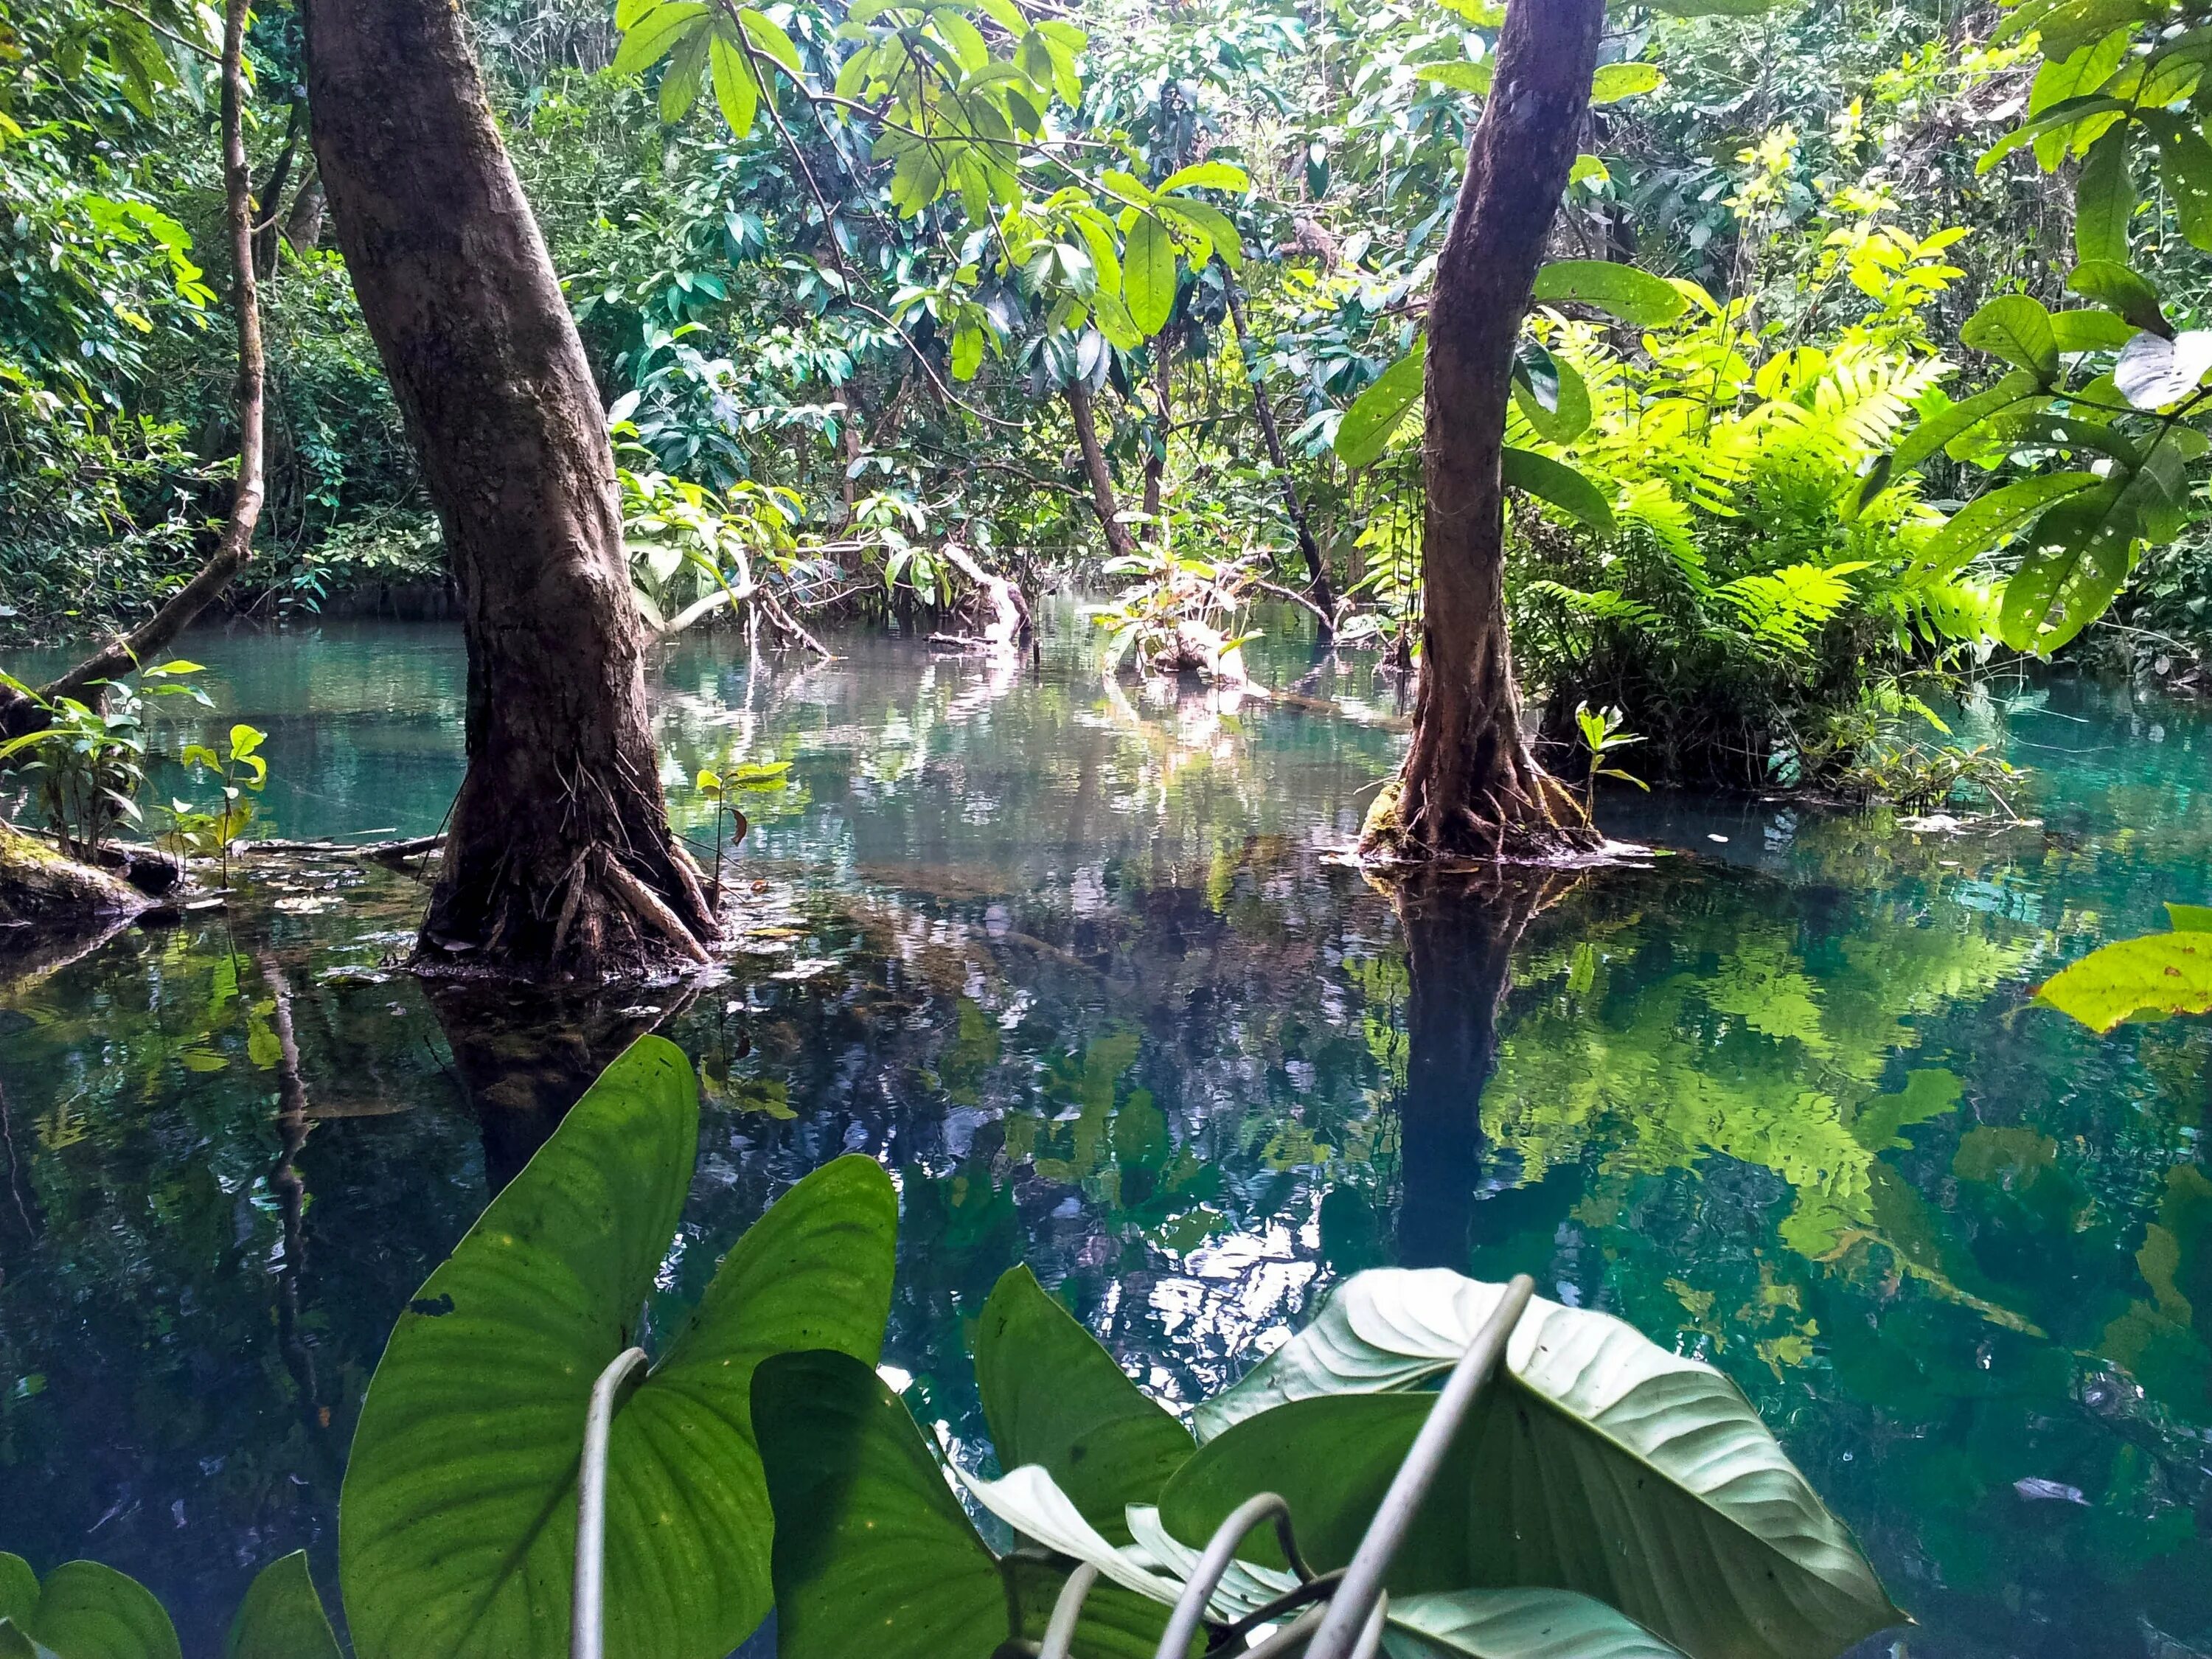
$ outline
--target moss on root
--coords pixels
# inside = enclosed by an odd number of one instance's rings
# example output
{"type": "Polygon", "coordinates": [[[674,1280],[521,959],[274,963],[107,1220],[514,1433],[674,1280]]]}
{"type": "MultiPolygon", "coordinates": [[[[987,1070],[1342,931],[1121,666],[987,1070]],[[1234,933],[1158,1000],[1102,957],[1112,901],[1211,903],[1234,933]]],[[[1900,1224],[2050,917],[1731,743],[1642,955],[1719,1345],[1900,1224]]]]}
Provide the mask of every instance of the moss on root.
{"type": "Polygon", "coordinates": [[[133,915],[147,908],[151,901],[137,889],[104,871],[69,858],[35,838],[0,823],[0,921],[37,926],[52,926],[133,915]]]}

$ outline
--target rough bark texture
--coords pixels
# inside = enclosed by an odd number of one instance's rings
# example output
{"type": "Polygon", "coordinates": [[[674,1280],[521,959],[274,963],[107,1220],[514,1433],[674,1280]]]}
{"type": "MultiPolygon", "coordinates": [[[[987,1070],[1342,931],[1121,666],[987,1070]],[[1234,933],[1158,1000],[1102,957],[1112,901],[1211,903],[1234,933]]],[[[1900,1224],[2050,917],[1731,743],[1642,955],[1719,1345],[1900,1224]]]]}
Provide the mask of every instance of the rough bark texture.
{"type": "Polygon", "coordinates": [[[1538,765],[1522,732],[1503,596],[1504,522],[1501,457],[1514,346],[1575,153],[1603,23],[1603,0],[1511,0],[1499,41],[1492,89],[1471,144],[1468,167],[1438,266],[1429,313],[1425,400],[1423,654],[1412,745],[1399,779],[1379,797],[1362,837],[1363,849],[1401,859],[1540,857],[1598,844],[1577,800],[1538,765]]]}
{"type": "Polygon", "coordinates": [[[626,972],[697,957],[717,928],[695,870],[670,836],[644,697],[641,629],[630,596],[613,459],[599,395],[538,228],[501,143],[458,9],[447,0],[312,0],[306,15],[313,139],[337,238],[438,508],[462,602],[470,665],[465,781],[453,811],[444,866],[422,928],[423,957],[522,976],[626,972]]]}
{"type": "Polygon", "coordinates": [[[1166,528],[1163,516],[1164,477],[1168,435],[1173,422],[1170,333],[1165,330],[1154,342],[1154,390],[1158,431],[1158,446],[1147,453],[1144,468],[1143,510],[1147,518],[1147,538],[1157,545],[1164,544],[1166,528]]]}
{"type": "Polygon", "coordinates": [[[1334,638],[1334,599],[1328,564],[1311,531],[1282,441],[1278,423],[1266,394],[1263,380],[1253,356],[1253,342],[1247,325],[1241,290],[1224,264],[1220,268],[1229,308],[1238,338],[1239,356],[1253,398],[1255,415],[1266,449],[1279,481],[1285,510],[1293,527],[1308,568],[1310,596],[1318,618],[1321,639],[1326,643],[1334,638]]]}
{"type": "MultiPolygon", "coordinates": [[[[40,841],[0,823],[0,927],[80,926],[102,920],[131,917],[149,908],[152,899],[117,875],[65,856],[40,841]]],[[[13,943],[0,947],[0,953],[12,953],[13,943]]]]}
{"type": "MultiPolygon", "coordinates": [[[[132,633],[112,641],[42,689],[48,702],[64,696],[84,700],[96,684],[130,672],[161,652],[220,593],[247,561],[264,499],[264,417],[265,374],[258,295],[254,273],[252,184],[243,131],[244,82],[241,64],[247,0],[228,0],[222,60],[221,125],[228,237],[234,271],[232,299],[239,338],[239,369],[235,401],[240,434],[238,470],[232,505],[215,553],[190,581],[132,633]]],[[[17,693],[0,693],[0,736],[16,737],[46,724],[36,702],[17,693]]]]}
{"type": "Polygon", "coordinates": [[[1080,383],[1068,386],[1066,394],[1076,430],[1081,457],[1109,553],[1116,557],[1129,554],[1133,545],[1127,526],[1120,521],[1110,474],[1097,429],[1091,393],[1080,383]]]}

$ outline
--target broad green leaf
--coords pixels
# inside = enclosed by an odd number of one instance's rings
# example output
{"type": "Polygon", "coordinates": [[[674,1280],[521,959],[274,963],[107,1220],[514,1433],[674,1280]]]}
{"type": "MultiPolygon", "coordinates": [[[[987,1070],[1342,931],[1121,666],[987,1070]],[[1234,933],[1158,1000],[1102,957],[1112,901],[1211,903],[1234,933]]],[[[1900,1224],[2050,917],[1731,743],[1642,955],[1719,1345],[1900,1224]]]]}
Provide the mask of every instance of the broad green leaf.
{"type": "Polygon", "coordinates": [[[2170,926],[2177,932],[2201,932],[2212,931],[2212,906],[2201,906],[2170,902],[2165,906],[2169,915],[2170,926]]]}
{"type": "Polygon", "coordinates": [[[1587,305],[1640,328],[1660,327],[1678,319],[1689,307],[1689,300],[1670,283],[1634,266],[1606,261],[1573,260],[1552,262],[1538,270],[1531,297],[1543,304],[1578,303],[1587,305]]]}
{"type": "Polygon", "coordinates": [[[1589,101],[1594,105],[1606,105],[1656,91],[1662,82],[1658,66],[1648,63],[1631,62],[1601,65],[1594,74],[1589,101]]]}
{"type": "Polygon", "coordinates": [[[1249,175],[1243,167],[1222,161],[1205,161],[1184,167],[1164,178],[1157,188],[1162,194],[1188,188],[1210,188],[1232,192],[1243,192],[1249,187],[1249,175]]]}
{"type": "Polygon", "coordinates": [[[1131,1503],[1156,1503],[1168,1480],[1195,1449],[1190,1433],[1175,1416],[1141,1391],[1098,1341],[1040,1285],[1028,1267],[1016,1267],[1002,1276],[984,1308],[976,1339],[975,1372],[984,1414],[1001,1468],[1042,1464],[1094,1528],[1117,1545],[1129,1541],[1124,1510],[1131,1503]]]}
{"type": "Polygon", "coordinates": [[[1890,479],[1902,478],[1919,467],[1936,453],[1987,422],[2045,399],[2043,383],[2033,371],[2014,369],[1986,390],[1927,416],[1901,441],[1893,454],[1890,479]]]}
{"type": "Polygon", "coordinates": [[[705,77],[708,46],[712,37],[711,26],[697,28],[686,34],[671,55],[659,88],[658,105],[661,121],[672,125],[680,122],[696,104],[705,77]]]}
{"type": "Polygon", "coordinates": [[[2046,133],[2069,130],[2094,117],[2126,109],[2121,100],[2105,95],[2087,95],[2065,100],[2002,136],[1980,155],[1976,163],[1977,173],[1985,173],[1998,161],[2021,146],[2033,143],[2046,133]]]}
{"type": "Polygon", "coordinates": [[[1960,343],[1990,353],[2034,373],[2047,384],[2058,370],[2058,348],[2048,312],[2039,302],[2024,295],[2009,295],[1985,302],[1960,328],[1960,343]]]}
{"type": "Polygon", "coordinates": [[[2124,125],[2106,131],[2091,147],[2081,169],[2076,189],[2075,245],[2079,261],[2109,260],[2125,264],[2129,249],[2129,227],[2136,203],[2129,163],[2130,133],[2124,125]]]}
{"type": "Polygon", "coordinates": [[[1929,568],[1952,573],[2016,532],[2053,503],[2100,483],[2096,474],[2076,471],[2026,477],[1983,494],[1952,517],[1940,533],[1923,549],[1919,557],[1929,568]]]}
{"type": "Polygon", "coordinates": [[[751,65],[738,46],[718,33],[710,46],[711,79],[716,102],[733,137],[741,139],[750,134],[757,113],[759,88],[751,65]]]}
{"type": "Polygon", "coordinates": [[[796,82],[804,82],[803,63],[796,44],[787,32],[770,17],[757,9],[747,9],[740,13],[740,21],[754,48],[782,69],[796,82]]]}
{"type": "Polygon", "coordinates": [[[2124,504],[2122,482],[2110,481],[2064,499],[2045,514],[2005,590],[1999,616],[1999,635],[2011,648],[2046,655],[2066,643],[2103,611],[2125,579],[2130,565],[2136,525],[2124,504]]]}
{"type": "Polygon", "coordinates": [[[1578,470],[1534,451],[1507,445],[1500,456],[1503,483],[1540,498],[1601,532],[1610,533],[1616,526],[1609,501],[1594,482],[1578,470]]]}
{"type": "MultiPolygon", "coordinates": [[[[907,1407],[865,1364],[838,1352],[807,1352],[775,1356],[754,1374],[753,1407],[760,1426],[767,1480],[776,1516],[774,1566],[780,1659],[988,1659],[1011,1640],[1040,1637],[1065,1574],[1041,1561],[995,1559],[976,1533],[907,1407]]],[[[1088,1659],[1151,1659],[1164,1622],[1164,1610],[1117,1585],[1100,1584],[1087,1601],[1074,1651],[1088,1659]]]]}
{"type": "Polygon", "coordinates": [[[2112,261],[2089,261],[2077,266],[2068,277],[2068,289],[2114,312],[2135,327],[2169,337],[2173,331],[2163,317],[2156,291],[2147,280],[2126,265],[2112,261]]]}
{"type": "Polygon", "coordinates": [[[39,1596],[39,1585],[36,1575],[24,1557],[0,1551],[0,1617],[15,1620],[20,1625],[28,1622],[35,1612],[39,1596]]]}
{"type": "Polygon", "coordinates": [[[2103,1034],[2125,1020],[2212,1012],[2212,938],[2198,931],[2176,931],[2118,942],[2099,948],[2047,981],[2036,993],[2038,999],[2103,1034]]]}
{"type": "Polygon", "coordinates": [[[2115,386],[2131,405],[2144,410],[2161,409],[2185,400],[2198,389],[2208,370],[2212,370],[2212,330],[2184,331],[2169,340],[2149,331],[2136,333],[2121,353],[2113,374],[2115,386]]]}
{"type": "Polygon", "coordinates": [[[170,1618],[152,1593],[128,1576],[100,1564],[77,1559],[55,1567],[40,1583],[21,1557],[0,1553],[0,1659],[180,1659],[180,1646],[170,1618]]]}
{"type": "Polygon", "coordinates": [[[2186,240],[2199,249],[2212,249],[2212,146],[2197,129],[2177,120],[2160,124],[2157,136],[2163,177],[2178,223],[2186,240]]]}
{"type": "Polygon", "coordinates": [[[1123,255],[1123,295],[1130,317],[1140,332],[1148,337],[1158,334],[1172,315],[1176,291],[1176,258],[1173,244],[1158,219],[1139,210],[1128,231],[1123,255]]]}
{"type": "Polygon", "coordinates": [[[1415,65],[1413,71],[1416,79],[1430,82],[1477,96],[1487,95],[1492,82],[1494,68],[1489,61],[1455,61],[1415,65]]]}
{"type": "MultiPolygon", "coordinates": [[[[434,1659],[559,1650],[568,1638],[575,1516],[574,1481],[590,1388],[606,1364],[638,1338],[640,1310],[665,1257],[690,1182],[697,1146],[697,1087],[688,1060],[672,1043],[648,1036],[611,1064],[409,1304],[371,1382],[355,1439],[341,1501],[340,1574],[356,1650],[361,1659],[434,1659]]],[[[887,1178],[870,1160],[842,1158],[798,1182],[737,1244],[663,1358],[618,1403],[609,1442],[606,1652],[632,1659],[718,1659],[750,1633],[769,1607],[769,1515],[748,1410],[750,1372],[769,1352],[830,1346],[874,1359],[888,1309],[896,1203],[887,1178]]]]}
{"type": "Polygon", "coordinates": [[[1426,1659],[1429,1655],[1464,1655],[1478,1659],[1681,1659],[1680,1650],[1601,1601],[1566,1591],[1532,1588],[1462,1591],[1394,1598],[1388,1611],[1389,1624],[1405,1634],[1390,1644],[1398,1659],[1426,1659]]]}
{"type": "Polygon", "coordinates": [[[950,364],[955,380],[963,382],[972,380],[980,368],[985,352],[984,330],[972,322],[964,323],[952,334],[950,364]]]}
{"type": "Polygon", "coordinates": [[[668,53],[708,15],[711,8],[698,0],[675,0],[648,13],[625,37],[610,68],[617,76],[640,74],[668,53]]]}
{"type": "Polygon", "coordinates": [[[305,1551],[295,1551],[265,1567],[255,1577],[232,1623],[226,1646],[226,1659],[342,1659],[340,1649],[312,1579],[305,1551]]]}
{"type": "Polygon", "coordinates": [[[1241,237],[1230,216],[1208,204],[1183,197],[1169,197],[1158,201],[1159,212],[1181,222],[1187,232],[1194,231],[1204,236],[1233,272],[1242,268],[1243,250],[1241,237]]]}
{"type": "Polygon", "coordinates": [[[2123,349],[2136,332],[2124,319],[2102,308],[2084,308],[2051,313],[2050,319],[2059,350],[2063,353],[2123,349]]]}
{"type": "Polygon", "coordinates": [[[1516,404],[1540,438],[1553,444],[1570,444],[1589,428],[1593,413],[1586,382],[1572,365],[1557,358],[1550,359],[1556,387],[1552,408],[1546,408],[1535,386],[1526,375],[1517,376],[1513,386],[1516,404]]]}
{"type": "Polygon", "coordinates": [[[1353,402],[1340,425],[1333,444],[1339,458],[1346,466],[1358,467],[1370,464],[1382,454],[1389,439],[1425,391],[1425,337],[1417,338],[1407,355],[1384,370],[1353,402]]]}
{"type": "MultiPolygon", "coordinates": [[[[1784,1659],[1835,1652],[1900,1619],[1849,1534],[1786,1457],[1739,1390],[1711,1368],[1663,1350],[1609,1315],[1533,1301],[1389,1577],[1394,1598],[1495,1583],[1543,1583],[1595,1596],[1698,1659],[1784,1659]]],[[[1203,1539],[1235,1504],[1261,1489],[1281,1492],[1299,1519],[1299,1541],[1317,1571],[1346,1560],[1435,1398],[1420,1389],[1455,1364],[1504,1292],[1445,1270],[1380,1270],[1358,1274],[1338,1288],[1313,1323],[1197,1413],[1202,1448],[1171,1485],[1160,1518],[1182,1540],[1203,1539]]],[[[1273,1565],[1271,1541],[1255,1541],[1247,1556],[1273,1565]]]]}

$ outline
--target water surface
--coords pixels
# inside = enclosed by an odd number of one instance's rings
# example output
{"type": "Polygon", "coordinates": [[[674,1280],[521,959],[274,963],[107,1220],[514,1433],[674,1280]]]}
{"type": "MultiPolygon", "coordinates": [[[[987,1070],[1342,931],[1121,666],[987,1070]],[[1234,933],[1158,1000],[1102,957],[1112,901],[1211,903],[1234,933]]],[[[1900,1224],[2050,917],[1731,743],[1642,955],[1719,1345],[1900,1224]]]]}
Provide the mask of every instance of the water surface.
{"type": "MultiPolygon", "coordinates": [[[[902,1257],[885,1360],[909,1376],[916,1414],[981,1455],[968,1333],[999,1273],[1025,1260],[1163,1396],[1187,1402],[1231,1379],[1344,1273],[1392,1261],[1535,1274],[1545,1295],[1618,1313],[1742,1385],[1918,1620],[1903,1651],[1972,1657],[2212,1651],[2212,1179],[2202,1132],[2212,1033],[2186,1020],[2095,1037],[2027,1000],[2034,982],[2095,944],[2159,926],[2162,900],[2206,901],[2212,729],[2198,709],[2069,681],[1984,699],[1968,724],[2038,772],[2025,804],[2040,828],[1963,839],[1901,832],[1889,818],[1669,796],[1603,801],[1607,826],[1682,854],[1550,885],[1390,898],[1333,861],[1401,744],[1389,691],[1354,664],[1308,684],[1353,717],[1102,687],[1070,626],[1033,672],[931,659],[911,641],[849,635],[831,665],[749,658],[736,640],[686,641],[655,667],[671,799],[689,826],[706,820],[683,781],[702,764],[788,759],[791,787],[760,797],[741,859],[740,949],[722,984],[507,1008],[435,997],[398,969],[422,890],[404,875],[288,865],[181,930],[128,933],[0,998],[0,1543],[40,1566],[89,1555],[143,1578],[177,1614],[189,1653],[210,1652],[254,1569],[301,1546],[334,1590],[337,1486],[360,1396],[397,1311],[607,1053],[656,1025],[698,1059],[708,1103],[676,1297],[695,1296],[727,1243],[790,1180],[845,1150],[880,1158],[902,1189],[902,1257]],[[286,1022],[309,1103],[304,1127],[278,1113],[286,1022]]],[[[463,659],[448,630],[366,625],[194,638],[221,712],[179,718],[168,745],[240,718],[270,730],[266,822],[286,837],[422,834],[437,827],[459,775],[463,659]]],[[[1287,686],[1310,662],[1288,640],[1257,652],[1262,678],[1287,686]]]]}

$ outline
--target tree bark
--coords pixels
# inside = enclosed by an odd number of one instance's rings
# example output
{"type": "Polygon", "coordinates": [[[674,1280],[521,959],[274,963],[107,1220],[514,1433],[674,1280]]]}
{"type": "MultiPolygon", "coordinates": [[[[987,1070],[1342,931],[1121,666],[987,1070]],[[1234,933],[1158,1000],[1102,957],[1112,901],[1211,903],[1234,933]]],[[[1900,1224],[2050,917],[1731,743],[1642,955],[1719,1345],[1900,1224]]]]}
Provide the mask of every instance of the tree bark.
{"type": "Polygon", "coordinates": [[[283,196],[293,167],[306,114],[303,93],[296,88],[285,135],[266,184],[254,195],[255,210],[263,216],[254,231],[253,261],[258,280],[267,282],[274,276],[277,259],[283,196]]]}
{"type": "Polygon", "coordinates": [[[295,193],[283,224],[283,239],[298,255],[313,249],[320,243],[325,217],[325,196],[319,173],[312,168],[295,193]]]}
{"type": "Polygon", "coordinates": [[[1284,503],[1309,571],[1310,596],[1320,618],[1320,636],[1323,644],[1334,640],[1334,599],[1328,564],[1311,531],[1255,357],[1240,289],[1224,263],[1221,270],[1228,306],[1238,339],[1239,356],[1253,399],[1255,415],[1268,457],[1277,476],[1284,503]]]}
{"type": "Polygon", "coordinates": [[[1603,0],[1511,0],[1499,40],[1492,89],[1471,144],[1468,166],[1437,268],[1429,313],[1425,392],[1423,654],[1412,745],[1398,779],[1382,792],[1362,835],[1363,851],[1406,860],[1548,856],[1599,843],[1578,801],[1537,763],[1522,734],[1503,595],[1504,506],[1500,466],[1514,346],[1575,153],[1603,23],[1603,0]]]}
{"type": "Polygon", "coordinates": [[[1147,537],[1156,546],[1165,545],[1165,526],[1163,519],[1164,486],[1168,435],[1173,421],[1170,332],[1164,330],[1153,342],[1153,375],[1158,428],[1157,445],[1148,451],[1144,466],[1143,509],[1147,520],[1147,537]]]}
{"type": "Polygon", "coordinates": [[[543,240],[500,140],[458,9],[448,0],[309,0],[305,20],[313,140],[341,249],[420,459],[460,589],[469,661],[465,777],[453,811],[442,872],[423,923],[422,959],[518,977],[620,975],[700,957],[717,927],[696,870],[670,834],[645,702],[641,629],[631,599],[612,453],[599,397],[543,240]]]}
{"type": "Polygon", "coordinates": [[[1094,507],[1100,520],[1109,554],[1119,558],[1131,552],[1133,545],[1127,526],[1120,521],[1111,477],[1097,429],[1091,393],[1080,381],[1068,386],[1066,394],[1078,437],[1081,456],[1091,487],[1094,507]]]}
{"type": "MultiPolygon", "coordinates": [[[[62,697],[84,699],[96,684],[131,672],[167,646],[223,590],[248,558],[265,494],[264,436],[264,364],[258,289],[254,274],[252,185],[243,131],[245,90],[242,64],[247,0],[228,0],[221,64],[221,123],[227,223],[234,275],[232,298],[240,345],[235,404],[240,433],[238,471],[231,506],[215,553],[189,582],[130,635],[115,639],[43,688],[40,696],[48,704],[62,697]]],[[[38,702],[18,693],[0,691],[0,736],[17,737],[42,726],[38,702]]]]}

